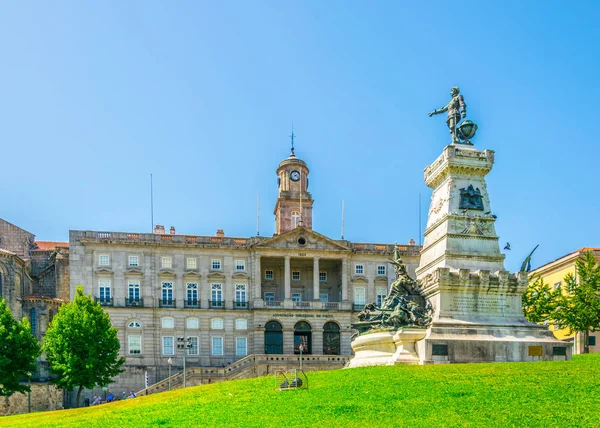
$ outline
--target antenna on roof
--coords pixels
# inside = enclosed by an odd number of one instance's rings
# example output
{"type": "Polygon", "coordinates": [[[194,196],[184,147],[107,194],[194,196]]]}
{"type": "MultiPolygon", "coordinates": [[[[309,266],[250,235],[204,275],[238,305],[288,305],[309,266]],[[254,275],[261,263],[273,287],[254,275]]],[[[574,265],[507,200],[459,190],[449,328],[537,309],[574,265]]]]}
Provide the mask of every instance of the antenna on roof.
{"type": "Polygon", "coordinates": [[[260,236],[260,194],[258,194],[257,209],[257,236],[260,236]]]}
{"type": "Polygon", "coordinates": [[[344,237],[344,200],[342,200],[342,205],[341,203],[342,209],[342,213],[341,230],[341,238],[343,241],[344,237]]]}
{"type": "Polygon", "coordinates": [[[153,233],[154,231],[153,209],[153,175],[151,174],[150,173],[151,189],[151,229],[150,233],[153,233]]]}

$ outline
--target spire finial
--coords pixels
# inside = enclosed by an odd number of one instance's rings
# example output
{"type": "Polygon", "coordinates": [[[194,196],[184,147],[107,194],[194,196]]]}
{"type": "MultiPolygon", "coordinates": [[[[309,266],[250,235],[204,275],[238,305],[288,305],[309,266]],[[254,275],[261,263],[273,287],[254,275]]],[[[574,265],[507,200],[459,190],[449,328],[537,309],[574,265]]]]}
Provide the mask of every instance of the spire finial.
{"type": "Polygon", "coordinates": [[[291,155],[289,156],[295,156],[294,149],[294,141],[295,135],[293,131],[293,122],[292,124],[292,132],[290,136],[291,140],[291,155]]]}

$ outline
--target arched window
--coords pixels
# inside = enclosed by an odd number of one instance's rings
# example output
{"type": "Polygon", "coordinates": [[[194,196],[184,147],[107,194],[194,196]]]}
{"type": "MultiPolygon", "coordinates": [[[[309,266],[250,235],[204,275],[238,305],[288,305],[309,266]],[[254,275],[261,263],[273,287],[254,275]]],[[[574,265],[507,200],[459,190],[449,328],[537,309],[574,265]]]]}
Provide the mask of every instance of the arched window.
{"type": "Polygon", "coordinates": [[[128,324],[128,328],[141,328],[141,323],[138,321],[132,321],[128,324]]]}
{"type": "Polygon", "coordinates": [[[174,319],[170,317],[164,317],[163,319],[162,317],[161,324],[163,329],[173,329],[174,327],[174,319]]]}
{"type": "Polygon", "coordinates": [[[340,355],[340,329],[338,324],[333,322],[329,322],[324,325],[323,334],[323,354],[328,355],[340,355]]]}
{"type": "Polygon", "coordinates": [[[32,308],[30,312],[30,316],[31,328],[32,335],[36,335],[37,333],[37,312],[35,308],[32,308]]]}
{"type": "Polygon", "coordinates": [[[294,353],[297,354],[303,353],[304,354],[312,354],[312,330],[310,324],[304,321],[300,321],[295,325],[294,334],[294,353]],[[302,347],[302,350],[299,348],[302,347]]]}
{"type": "Polygon", "coordinates": [[[269,321],[265,326],[265,354],[283,354],[283,331],[282,327],[280,323],[276,321],[269,321]]]}
{"type": "Polygon", "coordinates": [[[292,225],[292,229],[296,228],[299,224],[301,216],[299,211],[292,211],[291,216],[292,225]]]}

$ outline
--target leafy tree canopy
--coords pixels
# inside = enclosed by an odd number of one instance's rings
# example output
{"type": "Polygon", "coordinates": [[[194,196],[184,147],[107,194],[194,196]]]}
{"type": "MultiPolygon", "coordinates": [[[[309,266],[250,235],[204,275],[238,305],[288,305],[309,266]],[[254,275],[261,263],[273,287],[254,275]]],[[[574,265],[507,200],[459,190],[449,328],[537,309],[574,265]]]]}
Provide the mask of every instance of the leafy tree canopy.
{"type": "Polygon", "coordinates": [[[119,354],[120,345],[117,335],[117,329],[112,326],[109,316],[98,303],[94,302],[90,296],[83,295],[83,286],[77,286],[75,297],[73,301],[60,307],[58,312],[53,319],[46,333],[43,347],[52,372],[58,377],[56,384],[64,389],[71,390],[78,386],[77,403],[78,407],[82,388],[91,389],[97,385],[102,386],[108,385],[116,375],[124,371],[120,367],[125,361],[119,354]]]}
{"type": "Polygon", "coordinates": [[[41,353],[40,345],[32,334],[29,321],[25,318],[19,323],[12,315],[4,300],[0,297],[0,396],[9,396],[16,392],[25,392],[29,391],[29,385],[21,383],[21,380],[26,379],[36,370],[36,359],[41,353]]]}

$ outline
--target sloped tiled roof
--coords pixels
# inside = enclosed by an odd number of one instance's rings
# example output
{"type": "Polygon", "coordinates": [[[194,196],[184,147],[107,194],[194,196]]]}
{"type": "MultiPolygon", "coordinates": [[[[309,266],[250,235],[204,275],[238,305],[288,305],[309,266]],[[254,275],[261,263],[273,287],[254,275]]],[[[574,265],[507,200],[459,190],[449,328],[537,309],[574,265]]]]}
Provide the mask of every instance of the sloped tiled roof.
{"type": "Polygon", "coordinates": [[[66,242],[65,242],[43,241],[34,241],[37,246],[36,248],[31,251],[48,251],[56,249],[58,247],[64,247],[68,248],[70,243],[66,242]]]}

